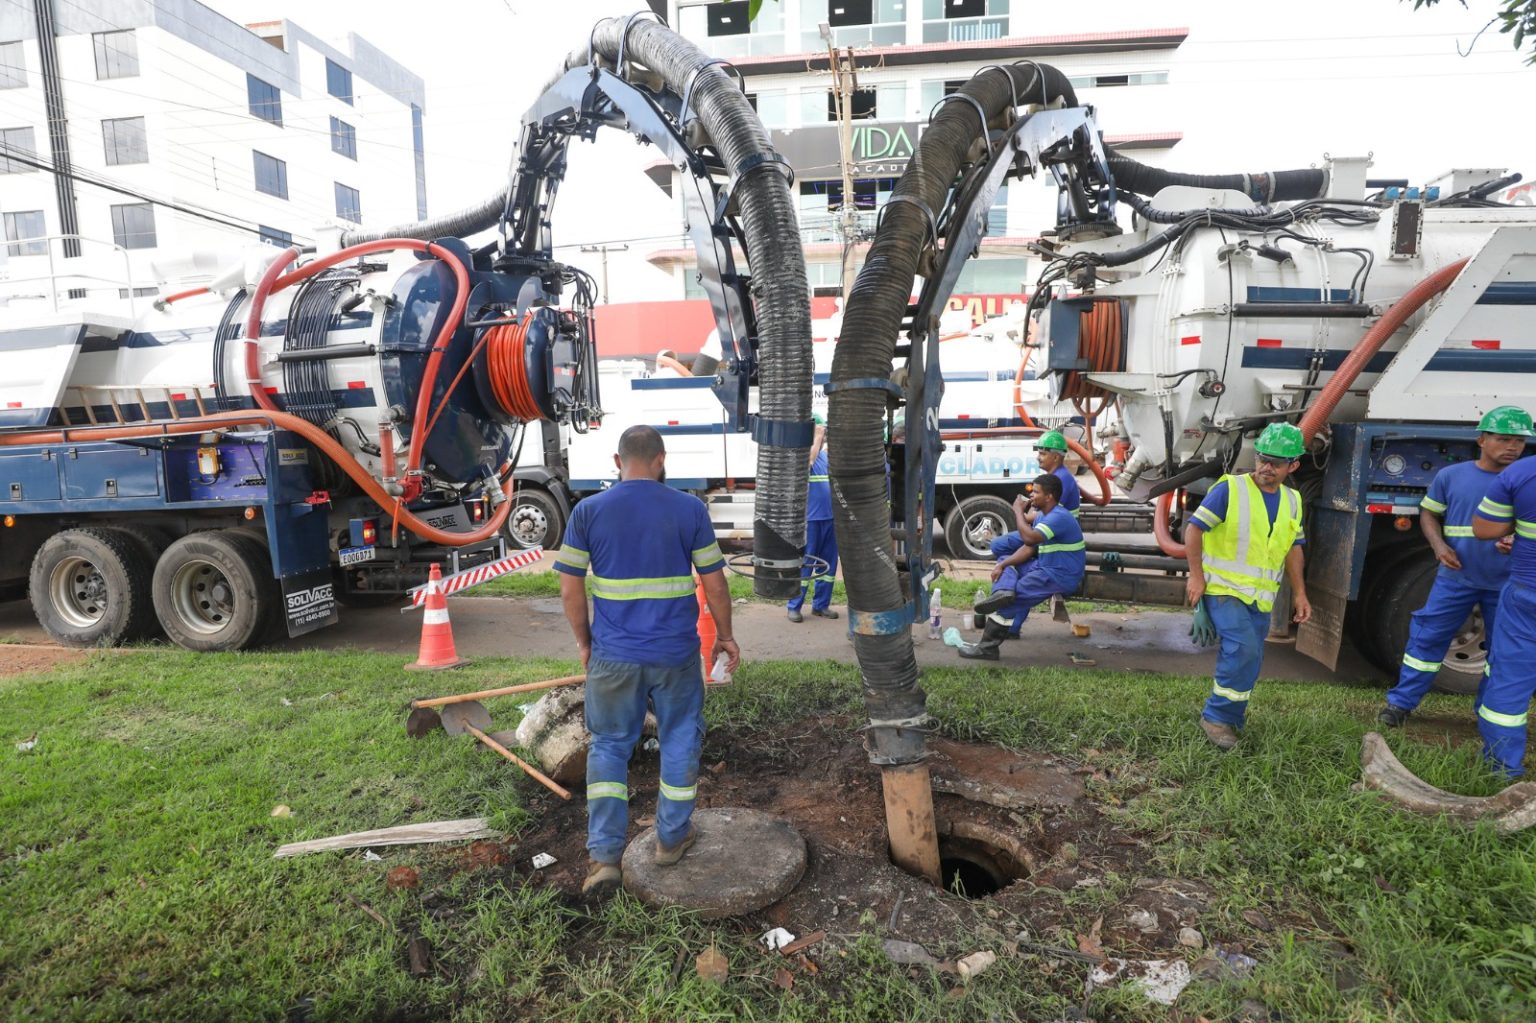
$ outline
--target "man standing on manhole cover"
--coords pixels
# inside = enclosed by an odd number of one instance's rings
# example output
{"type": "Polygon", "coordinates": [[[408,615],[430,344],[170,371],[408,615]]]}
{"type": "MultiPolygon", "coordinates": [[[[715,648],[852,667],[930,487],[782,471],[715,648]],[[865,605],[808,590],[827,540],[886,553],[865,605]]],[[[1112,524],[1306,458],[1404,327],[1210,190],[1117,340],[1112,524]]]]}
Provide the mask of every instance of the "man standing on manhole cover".
{"type": "Polygon", "coordinates": [[[1290,580],[1295,623],[1304,623],[1312,617],[1303,579],[1302,503],[1297,491],[1282,484],[1297,468],[1305,447],[1302,431],[1290,423],[1268,425],[1255,441],[1255,466],[1249,474],[1223,476],[1208,492],[1184,531],[1189,572],[1186,596],[1197,612],[1192,636],[1213,630],[1220,642],[1212,693],[1206,702],[1199,722],[1208,739],[1221,750],[1234,749],[1260,669],[1272,609],[1283,575],[1290,580]]]}
{"type": "Polygon", "coordinates": [[[657,716],[660,753],[656,862],[666,867],[679,861],[695,838],[691,823],[704,727],[702,675],[693,573],[698,571],[718,634],[709,662],[725,651],[731,672],[736,670],[741,655],[732,633],[731,604],[722,558],[705,505],[696,498],[665,486],[665,444],[655,428],[635,425],[622,433],[615,458],[622,480],[611,488],[576,505],[554,566],[561,574],[562,601],[586,671],[585,718],[591,737],[587,763],[588,847],[591,862],[582,893],[603,894],[619,885],[628,823],[627,764],[641,735],[649,700],[657,716]],[[589,571],[593,614],[589,625],[586,577],[589,571]]]}

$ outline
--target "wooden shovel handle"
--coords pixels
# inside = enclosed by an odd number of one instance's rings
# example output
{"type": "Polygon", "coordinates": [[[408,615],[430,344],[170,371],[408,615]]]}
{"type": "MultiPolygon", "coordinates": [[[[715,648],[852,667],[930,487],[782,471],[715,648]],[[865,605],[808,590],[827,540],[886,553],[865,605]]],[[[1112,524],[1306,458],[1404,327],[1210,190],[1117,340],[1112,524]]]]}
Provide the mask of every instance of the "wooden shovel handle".
{"type": "Polygon", "coordinates": [[[427,699],[413,699],[410,704],[412,709],[431,707],[478,700],[493,697],[581,683],[585,682],[586,676],[583,674],[570,676],[465,694],[427,699]]]}
{"type": "Polygon", "coordinates": [[[465,722],[465,729],[484,744],[518,766],[531,776],[566,801],[572,800],[572,794],[567,790],[508,750],[483,732],[465,722]]]}

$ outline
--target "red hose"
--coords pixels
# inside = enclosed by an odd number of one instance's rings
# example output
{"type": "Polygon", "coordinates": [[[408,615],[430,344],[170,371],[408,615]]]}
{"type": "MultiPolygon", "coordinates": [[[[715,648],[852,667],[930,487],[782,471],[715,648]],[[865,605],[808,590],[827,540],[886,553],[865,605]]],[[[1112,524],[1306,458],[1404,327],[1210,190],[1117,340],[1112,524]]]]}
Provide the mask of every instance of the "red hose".
{"type": "Polygon", "coordinates": [[[1357,377],[1390,336],[1429,300],[1444,291],[1455,279],[1469,260],[1462,259],[1443,268],[1421,281],[1390,307],[1379,321],[1370,328],[1331,377],[1314,402],[1306,411],[1300,423],[1305,441],[1309,443],[1321,427],[1326,424],[1334,410],[1357,377]]]}
{"type": "Polygon", "coordinates": [[[1177,490],[1166,493],[1158,498],[1154,506],[1153,528],[1154,536],[1159,547],[1165,555],[1176,558],[1187,558],[1187,547],[1183,542],[1173,537],[1170,525],[1172,507],[1177,495],[1177,490]]]}
{"type": "Polygon", "coordinates": [[[510,495],[516,481],[509,479],[502,490],[510,499],[479,529],[469,533],[448,532],[432,526],[406,509],[337,441],[322,429],[297,416],[279,411],[248,410],[215,413],[158,425],[91,427],[49,431],[0,434],[0,447],[28,444],[63,444],[76,437],[92,440],[113,440],[207,432],[211,425],[231,426],[264,424],[298,433],[329,457],[360,486],[365,493],[400,524],[424,540],[446,546],[463,546],[491,539],[503,525],[512,507],[510,495]]]}
{"type": "Polygon", "coordinates": [[[247,387],[258,407],[270,411],[277,411],[276,406],[262,386],[259,355],[259,343],[262,311],[268,294],[275,289],[274,284],[285,267],[299,257],[299,247],[291,246],[282,253],[266,268],[255,289],[247,318],[244,348],[247,387]]]}
{"type": "Polygon", "coordinates": [[[204,287],[197,288],[184,291],[161,297],[158,301],[166,305],[172,304],[178,301],[189,298],[208,293],[210,288],[204,287]]]}

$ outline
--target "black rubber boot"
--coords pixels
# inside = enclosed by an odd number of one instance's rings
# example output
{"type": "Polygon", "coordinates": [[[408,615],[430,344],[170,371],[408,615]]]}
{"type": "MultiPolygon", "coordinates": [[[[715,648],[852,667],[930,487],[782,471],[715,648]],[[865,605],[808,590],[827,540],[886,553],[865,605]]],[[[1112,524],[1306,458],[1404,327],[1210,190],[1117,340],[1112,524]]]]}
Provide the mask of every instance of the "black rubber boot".
{"type": "Polygon", "coordinates": [[[987,619],[981,639],[977,643],[964,645],[959,648],[959,657],[967,659],[1000,660],[1000,646],[1008,636],[1008,627],[987,619]]]}

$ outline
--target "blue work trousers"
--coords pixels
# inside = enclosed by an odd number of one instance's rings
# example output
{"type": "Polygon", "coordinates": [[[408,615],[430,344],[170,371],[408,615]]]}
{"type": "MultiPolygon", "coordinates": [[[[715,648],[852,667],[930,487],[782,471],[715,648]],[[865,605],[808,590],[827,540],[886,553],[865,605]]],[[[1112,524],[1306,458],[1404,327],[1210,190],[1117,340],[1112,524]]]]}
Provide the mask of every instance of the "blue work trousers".
{"type": "Polygon", "coordinates": [[[1002,560],[1012,555],[1026,545],[1018,531],[1011,531],[995,539],[990,544],[990,551],[997,560],[1002,560]]]}
{"type": "MultiPolygon", "coordinates": [[[[828,573],[814,582],[813,610],[824,611],[829,608],[833,594],[834,580],[838,562],[838,550],[833,519],[821,519],[807,521],[806,555],[826,560],[828,573]]],[[[802,584],[799,594],[787,603],[788,610],[799,611],[803,606],[807,591],[807,584],[802,584]]],[[[802,569],[802,579],[808,578],[812,571],[808,565],[802,569]]]]}
{"type": "Polygon", "coordinates": [[[1488,671],[1481,689],[1477,711],[1478,727],[1483,739],[1483,755],[1490,764],[1512,779],[1522,774],[1527,735],[1527,718],[1533,695],[1536,691],[1536,588],[1512,580],[1502,591],[1498,618],[1491,640],[1488,671]]]}
{"type": "Polygon", "coordinates": [[[695,655],[679,665],[653,666],[600,659],[594,655],[588,662],[584,719],[591,736],[587,765],[588,849],[592,860],[618,864],[625,848],[628,817],[627,764],[640,739],[649,701],[656,714],[660,747],[660,780],[656,816],[658,835],[663,845],[674,846],[687,835],[695,799],[701,749],[705,728],[703,716],[704,686],[700,660],[695,655]]]}
{"type": "Polygon", "coordinates": [[[1481,606],[1486,636],[1491,637],[1498,613],[1500,590],[1474,587],[1464,582],[1460,572],[1440,568],[1425,604],[1411,616],[1409,636],[1398,680],[1386,696],[1387,704],[1408,711],[1414,710],[1430,688],[1455,636],[1475,607],[1481,606]]]}
{"type": "Polygon", "coordinates": [[[1205,703],[1202,714],[1206,720],[1235,727],[1243,726],[1249,700],[1261,668],[1264,645],[1269,629],[1271,614],[1234,596],[1222,594],[1204,596],[1205,608],[1219,636],[1219,645],[1212,693],[1205,703]]]}
{"type": "Polygon", "coordinates": [[[1032,609],[1055,594],[1069,595],[1077,590],[1080,580],[1062,579],[1040,568],[1037,562],[1031,561],[1021,566],[1007,566],[993,585],[993,592],[1012,591],[1015,595],[1015,602],[990,616],[993,621],[1008,628],[1012,636],[1017,637],[1025,620],[1032,609]]]}

